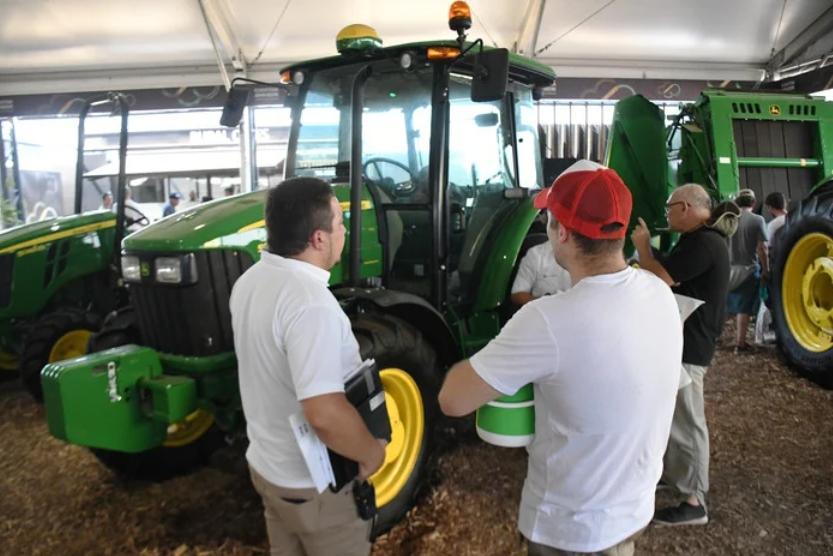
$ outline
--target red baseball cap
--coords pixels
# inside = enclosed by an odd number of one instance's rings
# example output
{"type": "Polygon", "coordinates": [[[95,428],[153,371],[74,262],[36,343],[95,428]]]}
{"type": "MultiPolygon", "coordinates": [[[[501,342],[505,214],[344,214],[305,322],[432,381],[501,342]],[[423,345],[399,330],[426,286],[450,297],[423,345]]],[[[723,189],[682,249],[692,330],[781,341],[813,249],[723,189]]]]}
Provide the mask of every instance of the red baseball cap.
{"type": "Polygon", "coordinates": [[[580,234],[593,239],[620,239],[625,237],[632,209],[632,195],[618,174],[613,170],[589,160],[579,160],[558,176],[551,186],[538,193],[534,200],[534,206],[539,209],[549,209],[560,224],[580,234]],[[612,224],[622,224],[616,230],[604,232],[602,228],[612,224]]]}

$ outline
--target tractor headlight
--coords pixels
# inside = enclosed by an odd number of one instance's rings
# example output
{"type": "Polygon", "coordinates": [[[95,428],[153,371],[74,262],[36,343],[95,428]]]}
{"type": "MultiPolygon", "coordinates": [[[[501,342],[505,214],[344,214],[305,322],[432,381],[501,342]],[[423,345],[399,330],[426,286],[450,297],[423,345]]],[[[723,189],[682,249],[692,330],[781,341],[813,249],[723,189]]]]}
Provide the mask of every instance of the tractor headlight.
{"type": "Polygon", "coordinates": [[[125,281],[137,282],[141,281],[141,266],[139,258],[135,256],[123,256],[121,260],[121,266],[122,276],[125,281]]]}
{"type": "Polygon", "coordinates": [[[187,255],[175,257],[160,257],[154,260],[155,274],[156,282],[168,284],[182,284],[195,282],[197,278],[196,262],[193,254],[187,254],[187,255]]]}

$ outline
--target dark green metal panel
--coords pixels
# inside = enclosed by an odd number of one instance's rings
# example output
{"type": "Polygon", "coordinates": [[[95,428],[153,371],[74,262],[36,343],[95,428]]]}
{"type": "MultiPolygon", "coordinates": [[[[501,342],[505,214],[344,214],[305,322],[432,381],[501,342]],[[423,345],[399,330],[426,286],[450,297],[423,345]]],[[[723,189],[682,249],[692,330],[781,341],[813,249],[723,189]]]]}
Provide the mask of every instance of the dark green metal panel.
{"type": "Polygon", "coordinates": [[[157,355],[152,349],[129,345],[74,359],[51,364],[42,370],[42,381],[49,431],[53,436],[78,445],[127,452],[140,452],[161,445],[166,437],[168,424],[180,420],[197,409],[196,383],[190,378],[163,376],[161,364],[157,355]]]}
{"type": "MultiPolygon", "coordinates": [[[[665,226],[664,204],[668,194],[668,167],[666,155],[666,134],[663,113],[658,107],[639,94],[619,101],[616,105],[605,158],[605,165],[617,171],[633,195],[633,209],[630,226],[634,225],[640,216],[653,228],[665,226]]],[[[629,242],[626,251],[633,251],[629,242]]]]}
{"type": "Polygon", "coordinates": [[[477,312],[495,309],[505,301],[510,277],[518,256],[523,240],[530,228],[538,212],[532,205],[532,198],[528,198],[517,206],[497,232],[496,239],[483,266],[480,282],[477,286],[477,294],[473,307],[473,312],[477,312]]]}

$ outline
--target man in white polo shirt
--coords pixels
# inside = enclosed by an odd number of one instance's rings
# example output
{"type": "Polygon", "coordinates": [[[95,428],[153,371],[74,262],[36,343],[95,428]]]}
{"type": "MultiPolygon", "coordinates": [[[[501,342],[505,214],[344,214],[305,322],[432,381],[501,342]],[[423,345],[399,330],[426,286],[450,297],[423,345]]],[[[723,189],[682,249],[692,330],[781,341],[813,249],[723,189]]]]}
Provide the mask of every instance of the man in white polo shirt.
{"type": "Polygon", "coordinates": [[[328,490],[318,495],[289,424],[289,415],[302,411],[316,434],[331,450],[359,463],[359,478],[369,477],[384,461],[384,442],[373,437],[357,412],[344,395],[344,378],[360,365],[359,349],[348,319],[328,288],[329,270],[340,260],[346,237],[341,208],[328,183],[312,178],[288,179],[269,192],[265,214],[268,250],[234,285],[230,301],[241,396],[250,444],[246,454],[253,483],[263,501],[271,554],[312,555],[366,555],[370,552],[369,523],[360,520],[349,485],[336,494],[328,490]]]}
{"type": "Polygon", "coordinates": [[[569,289],[571,285],[571,280],[568,272],[555,261],[552,246],[548,241],[532,247],[528,250],[522,259],[512,286],[510,299],[516,306],[521,306],[533,300],[546,295],[551,295],[569,289]]]}
{"type": "Polygon", "coordinates": [[[535,198],[535,207],[549,209],[548,235],[558,263],[569,271],[573,285],[569,290],[526,303],[486,347],[470,359],[457,363],[449,372],[439,396],[441,409],[448,415],[462,416],[500,395],[510,395],[531,381],[535,395],[535,435],[529,450],[528,471],[521,498],[518,528],[529,541],[530,555],[559,555],[575,553],[633,554],[635,536],[648,525],[654,513],[655,487],[660,476],[674,408],[682,353],[682,327],[677,305],[669,288],[653,274],[627,266],[622,250],[632,206],[631,194],[614,171],[588,161],[578,161],[535,198]]]}

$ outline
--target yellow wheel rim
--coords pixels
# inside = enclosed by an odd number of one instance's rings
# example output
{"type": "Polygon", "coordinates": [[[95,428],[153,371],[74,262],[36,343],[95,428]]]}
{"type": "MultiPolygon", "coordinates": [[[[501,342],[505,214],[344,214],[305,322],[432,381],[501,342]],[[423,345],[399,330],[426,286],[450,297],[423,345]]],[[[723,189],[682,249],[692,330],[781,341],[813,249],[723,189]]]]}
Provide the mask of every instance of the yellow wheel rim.
{"type": "Polygon", "coordinates": [[[18,366],[18,360],[17,356],[11,353],[4,351],[0,350],[0,370],[7,370],[9,371],[16,370],[18,366]]]}
{"type": "Polygon", "coordinates": [[[214,421],[213,417],[209,412],[202,410],[197,410],[190,414],[182,421],[169,425],[167,437],[163,445],[167,447],[180,447],[192,443],[205,434],[210,428],[214,421]]]}
{"type": "Polygon", "coordinates": [[[785,315],[788,327],[793,336],[802,347],[812,352],[820,353],[833,348],[833,237],[820,233],[812,233],[801,238],[790,251],[784,270],[781,291],[785,315]]]}
{"type": "Polygon", "coordinates": [[[380,375],[385,394],[385,401],[392,429],[391,440],[386,449],[385,460],[382,466],[370,479],[375,488],[377,505],[381,507],[391,502],[406,484],[414,469],[422,447],[425,424],[424,408],[419,388],[413,378],[404,370],[393,368],[381,370],[380,375]]]}
{"type": "Polygon", "coordinates": [[[78,357],[86,354],[89,340],[92,334],[89,330],[78,329],[70,331],[61,336],[53,345],[49,353],[48,362],[50,363],[78,357]]]}

